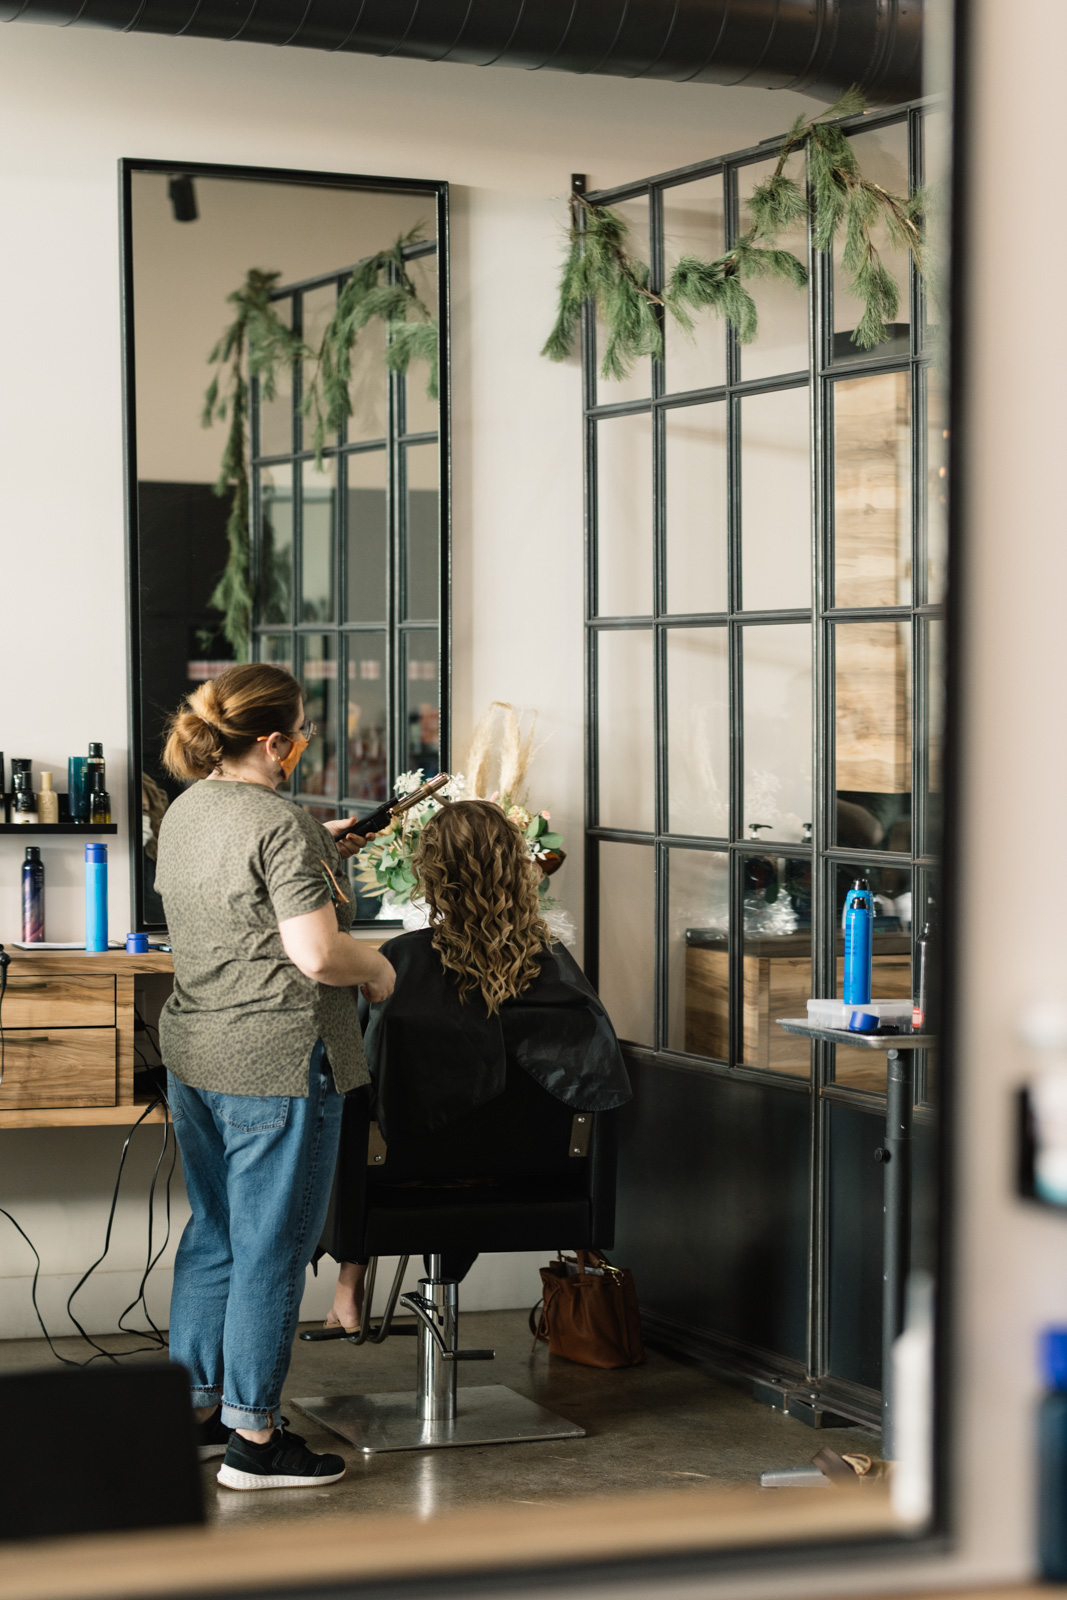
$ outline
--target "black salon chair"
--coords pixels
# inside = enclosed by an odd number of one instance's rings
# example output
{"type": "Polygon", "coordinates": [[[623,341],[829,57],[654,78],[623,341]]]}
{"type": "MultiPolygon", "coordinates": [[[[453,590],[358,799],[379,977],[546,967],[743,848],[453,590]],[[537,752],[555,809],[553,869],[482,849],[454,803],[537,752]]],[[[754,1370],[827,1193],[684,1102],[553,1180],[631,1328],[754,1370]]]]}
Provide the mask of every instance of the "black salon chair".
{"type": "Polygon", "coordinates": [[[383,1142],[365,1099],[352,1096],[347,1104],[337,1178],[325,1239],[344,1238],[347,1259],[370,1258],[361,1332],[349,1342],[380,1342],[387,1337],[397,1303],[415,1315],[418,1335],[417,1388],[412,1392],[298,1399],[293,1404],[368,1454],[380,1451],[581,1436],[584,1430],[501,1385],[456,1388],[457,1362],[493,1359],[494,1352],[459,1347],[458,1284],[441,1273],[441,1253],[610,1248],[614,1238],[616,1155],[614,1112],[576,1112],[550,1094],[520,1068],[509,1062],[503,1094],[433,1133],[383,1142]],[[379,1327],[372,1326],[373,1275],[378,1255],[399,1255],[400,1263],[379,1327]],[[409,1255],[428,1253],[430,1270],[415,1294],[399,1294],[409,1255]]]}

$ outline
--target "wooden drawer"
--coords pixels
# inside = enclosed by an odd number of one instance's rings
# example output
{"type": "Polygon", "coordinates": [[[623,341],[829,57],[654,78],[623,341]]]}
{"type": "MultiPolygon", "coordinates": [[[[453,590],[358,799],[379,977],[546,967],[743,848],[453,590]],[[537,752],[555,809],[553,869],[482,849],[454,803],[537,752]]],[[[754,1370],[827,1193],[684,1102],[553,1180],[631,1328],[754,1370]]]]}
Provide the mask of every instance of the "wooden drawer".
{"type": "Polygon", "coordinates": [[[0,1109],[93,1106],[116,1105],[116,1065],[117,1031],[113,1028],[80,1029],[12,1030],[4,1017],[4,1075],[0,1090],[0,1109]]]}
{"type": "Polygon", "coordinates": [[[116,1027],[116,979],[108,975],[85,975],[23,976],[12,973],[3,999],[2,1020],[5,1029],[27,1028],[40,1029],[90,1027],[116,1027]]]}

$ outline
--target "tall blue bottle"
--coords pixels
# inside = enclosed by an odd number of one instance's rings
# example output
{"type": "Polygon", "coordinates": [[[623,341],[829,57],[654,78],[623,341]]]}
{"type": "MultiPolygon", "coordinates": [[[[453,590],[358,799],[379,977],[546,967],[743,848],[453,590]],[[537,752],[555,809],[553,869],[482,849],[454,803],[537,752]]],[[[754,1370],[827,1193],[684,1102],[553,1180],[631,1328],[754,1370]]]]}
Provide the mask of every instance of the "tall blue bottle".
{"type": "Polygon", "coordinates": [[[1067,1581],[1067,1328],[1055,1327],[1044,1330],[1041,1342],[1041,1361],[1046,1390],[1039,1409],[1038,1424],[1038,1524],[1039,1564],[1043,1578],[1057,1582],[1067,1581]]]}
{"type": "Polygon", "coordinates": [[[108,950],[107,885],[107,845],[98,843],[87,843],[85,847],[86,940],[85,948],[89,952],[99,952],[108,950]]]}
{"type": "Polygon", "coordinates": [[[846,898],[844,916],[844,973],[842,999],[846,1005],[865,1005],[872,999],[873,926],[874,922],[873,897],[866,879],[858,878],[846,898]]]}

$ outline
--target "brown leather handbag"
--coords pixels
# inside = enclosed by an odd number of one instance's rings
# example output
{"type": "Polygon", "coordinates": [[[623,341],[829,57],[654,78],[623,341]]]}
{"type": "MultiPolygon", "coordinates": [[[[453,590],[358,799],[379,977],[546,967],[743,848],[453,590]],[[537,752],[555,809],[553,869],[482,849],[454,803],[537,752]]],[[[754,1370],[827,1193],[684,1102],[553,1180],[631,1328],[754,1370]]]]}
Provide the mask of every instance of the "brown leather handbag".
{"type": "Polygon", "coordinates": [[[645,1360],[638,1303],[632,1272],[614,1267],[596,1251],[578,1251],[574,1257],[557,1259],[540,1269],[544,1298],[530,1313],[530,1325],[536,1341],[547,1342],[551,1353],[585,1365],[608,1369],[637,1365],[645,1360]]]}

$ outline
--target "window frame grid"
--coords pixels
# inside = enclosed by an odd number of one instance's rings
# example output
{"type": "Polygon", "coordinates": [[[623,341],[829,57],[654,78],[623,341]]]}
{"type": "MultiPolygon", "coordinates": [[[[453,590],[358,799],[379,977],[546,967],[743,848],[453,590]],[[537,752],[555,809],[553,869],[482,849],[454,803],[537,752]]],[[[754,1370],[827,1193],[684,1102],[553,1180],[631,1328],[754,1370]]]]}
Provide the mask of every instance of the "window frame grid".
{"type": "MultiPolygon", "coordinates": [[[[356,800],[350,795],[347,715],[348,663],[353,637],[366,634],[385,641],[384,701],[387,754],[386,794],[392,777],[407,765],[407,686],[404,680],[408,632],[433,628],[437,634],[438,725],[441,769],[447,770],[449,756],[450,560],[450,463],[449,442],[448,197],[446,184],[430,184],[424,190],[436,200],[436,237],[402,247],[405,260],[436,257],[439,346],[438,430],[406,431],[406,377],[387,371],[386,434],[372,439],[348,439],[348,418],[323,448],[324,461],[336,462],[332,514],[333,621],[303,621],[303,474],[316,455],[305,440],[302,414],[303,362],[293,362],[290,453],[260,453],[261,394],[257,378],[250,381],[251,568],[255,595],[260,593],[262,538],[262,469],[284,465],[292,469],[292,529],[289,623],[261,622],[257,605],[253,615],[252,644],[257,660],[266,637],[286,637],[296,673],[302,670],[305,635],[330,634],[336,655],[337,779],[329,793],[315,794],[286,785],[284,790],[301,806],[332,810],[335,815],[367,815],[381,800],[356,800]],[[385,454],[385,616],[371,621],[348,620],[348,462],[354,455],[385,454]],[[407,505],[405,492],[406,451],[409,445],[436,445],[440,536],[438,550],[438,617],[406,618],[407,505]]],[[[271,302],[291,301],[295,333],[303,332],[303,293],[333,284],[337,292],[355,268],[347,267],[272,289],[271,302]]]]}
{"type": "MultiPolygon", "coordinates": [[[[812,863],[812,992],[832,994],[836,987],[836,923],[834,880],[839,865],[864,862],[910,870],[913,896],[912,951],[922,925],[921,887],[936,868],[925,789],[929,762],[923,739],[930,721],[927,701],[928,621],[944,617],[944,607],[927,602],[926,374],[931,362],[922,283],[912,263],[907,290],[910,314],[908,355],[833,360],[833,266],[830,254],[815,252],[809,229],[809,370],[742,380],[737,335],[727,326],[726,383],[670,393],[663,361],[652,362],[650,398],[606,403],[598,397],[595,318],[586,306],[580,334],[584,397],[586,577],[586,968],[595,984],[598,973],[599,842],[644,844],[657,851],[653,1055],[694,1069],[738,1075],[791,1090],[834,1088],[834,1097],[869,1103],[872,1095],[834,1084],[829,1047],[814,1048],[811,1083],[743,1064],[743,858],[760,852],[742,834],[744,781],[742,627],[807,622],[812,628],[812,836],[810,845],[770,841],[763,853],[812,863]],[[838,607],[832,604],[834,483],[833,393],[836,382],[895,371],[909,373],[911,412],[911,603],[885,607],[838,607]],[[836,841],[834,630],[839,623],[909,621],[912,668],[911,853],[854,850],[836,841]],[[752,613],[743,610],[739,410],[745,396],[807,386],[809,394],[812,538],[812,601],[810,609],[752,613]],[[668,631],[679,626],[725,627],[729,636],[730,724],[729,838],[671,833],[666,658],[668,631]],[[728,611],[712,613],[671,613],[667,609],[666,411],[716,401],[726,403],[728,611]],[[669,861],[675,847],[728,851],[731,863],[729,932],[730,1056],[727,1062],[669,1049],[669,861]],[[652,629],[654,670],[655,829],[652,833],[600,823],[598,642],[601,631],[652,629]],[[653,612],[628,617],[598,614],[598,424],[609,417],[647,412],[652,415],[652,503],[653,612]]],[[[648,195],[651,286],[660,288],[663,280],[663,198],[666,191],[717,174],[723,178],[725,228],[731,241],[739,230],[738,176],[742,169],[775,153],[773,142],[588,196],[593,203],[609,205],[648,195]]],[[[845,132],[907,124],[910,189],[922,183],[922,105],[850,119],[845,132]]]]}

